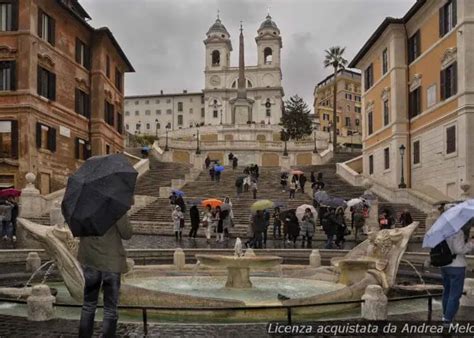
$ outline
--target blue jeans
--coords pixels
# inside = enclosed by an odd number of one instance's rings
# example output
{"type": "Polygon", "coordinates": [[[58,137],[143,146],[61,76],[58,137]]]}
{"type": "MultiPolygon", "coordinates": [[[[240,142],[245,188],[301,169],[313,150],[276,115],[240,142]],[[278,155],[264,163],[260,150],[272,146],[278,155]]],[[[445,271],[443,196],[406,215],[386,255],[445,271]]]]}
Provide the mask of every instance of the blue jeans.
{"type": "Polygon", "coordinates": [[[121,280],[121,273],[102,272],[90,267],[83,266],[84,277],[85,279],[84,298],[80,321],[79,337],[92,337],[93,333],[94,321],[97,303],[100,290],[102,285],[103,291],[104,305],[103,328],[103,337],[115,337],[116,328],[118,319],[117,309],[118,303],[121,280]]]}
{"type": "Polygon", "coordinates": [[[334,235],[327,235],[326,246],[325,244],[325,249],[332,249],[333,247],[334,235]]]}
{"type": "Polygon", "coordinates": [[[444,320],[448,322],[452,322],[459,308],[460,299],[462,295],[464,285],[465,273],[465,267],[442,267],[441,270],[443,281],[443,299],[442,297],[443,316],[444,320]]]}

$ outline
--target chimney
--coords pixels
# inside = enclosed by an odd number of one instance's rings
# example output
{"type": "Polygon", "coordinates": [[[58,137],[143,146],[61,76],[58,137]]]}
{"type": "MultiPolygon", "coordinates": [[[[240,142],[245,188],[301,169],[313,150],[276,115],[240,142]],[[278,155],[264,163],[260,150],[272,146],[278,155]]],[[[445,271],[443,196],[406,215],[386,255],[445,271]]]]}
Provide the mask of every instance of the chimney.
{"type": "Polygon", "coordinates": [[[163,95],[163,90],[160,90],[160,94],[163,95]]]}
{"type": "Polygon", "coordinates": [[[187,94],[187,90],[185,88],[183,91],[184,94],[187,94]]]}

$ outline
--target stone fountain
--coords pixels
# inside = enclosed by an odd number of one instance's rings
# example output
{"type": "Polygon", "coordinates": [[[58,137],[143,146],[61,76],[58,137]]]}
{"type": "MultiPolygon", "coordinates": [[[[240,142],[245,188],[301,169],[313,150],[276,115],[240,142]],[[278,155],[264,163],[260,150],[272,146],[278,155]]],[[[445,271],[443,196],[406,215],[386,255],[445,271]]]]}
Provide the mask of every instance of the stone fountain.
{"type": "MultiPolygon", "coordinates": [[[[283,258],[272,256],[255,256],[250,249],[243,254],[240,241],[237,241],[234,256],[212,255],[196,255],[201,271],[194,284],[193,272],[197,270],[195,265],[183,265],[177,274],[174,265],[160,265],[134,266],[132,271],[124,276],[119,303],[129,305],[180,307],[235,307],[251,305],[287,305],[310,304],[348,300],[360,300],[368,285],[379,285],[385,294],[394,284],[400,262],[410,238],[418,223],[416,222],[404,228],[372,232],[367,240],[358,245],[345,256],[331,261],[331,265],[315,268],[304,265],[298,268],[281,266],[285,271],[285,276],[281,278],[268,273],[268,269],[280,266],[283,258]],[[251,269],[257,271],[259,276],[249,278],[251,269]],[[277,297],[279,293],[289,297],[277,297]],[[225,268],[226,276],[221,276],[225,268]]],[[[82,302],[84,280],[81,266],[76,258],[77,241],[66,227],[56,226],[45,226],[20,218],[17,222],[29,235],[38,241],[54,261],[62,277],[64,285],[72,298],[76,301],[82,302]]],[[[347,306],[319,307],[294,308],[294,314],[325,315],[329,312],[348,308],[347,306]]],[[[283,309],[251,313],[253,320],[270,320],[282,318],[287,314],[283,309]]],[[[227,320],[248,319],[248,313],[241,311],[231,312],[210,310],[213,318],[220,318],[227,320]]],[[[184,316],[182,311],[163,310],[161,314],[169,315],[173,318],[184,316]]],[[[189,310],[188,315],[200,316],[203,312],[189,310]]],[[[209,316],[209,310],[204,315],[209,316]]]]}
{"type": "Polygon", "coordinates": [[[251,288],[252,284],[250,280],[250,268],[259,269],[271,268],[278,266],[282,263],[282,258],[275,256],[257,256],[247,251],[249,254],[243,254],[241,242],[240,238],[237,238],[234,249],[234,256],[216,255],[208,255],[200,254],[196,255],[197,260],[202,264],[210,267],[225,268],[227,269],[227,280],[225,286],[229,288],[251,288]]]}

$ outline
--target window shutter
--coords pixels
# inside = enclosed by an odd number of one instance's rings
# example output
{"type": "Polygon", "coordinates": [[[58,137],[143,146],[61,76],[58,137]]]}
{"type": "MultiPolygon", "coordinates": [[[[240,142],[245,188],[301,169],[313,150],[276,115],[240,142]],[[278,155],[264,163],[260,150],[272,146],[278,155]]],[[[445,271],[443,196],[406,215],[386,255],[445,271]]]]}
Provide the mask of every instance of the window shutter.
{"type": "Polygon", "coordinates": [[[85,160],[89,158],[89,152],[87,148],[87,143],[88,145],[87,141],[83,146],[83,159],[85,160]]]}
{"type": "Polygon", "coordinates": [[[48,149],[53,152],[57,151],[56,150],[56,129],[51,127],[50,127],[48,131],[48,149]]]}
{"type": "Polygon", "coordinates": [[[55,43],[55,20],[51,17],[49,17],[49,33],[48,40],[54,47],[55,43]]]}
{"type": "Polygon", "coordinates": [[[12,30],[14,31],[18,30],[19,11],[18,2],[19,1],[13,1],[12,4],[12,16],[11,20],[12,30]]]}
{"type": "Polygon", "coordinates": [[[81,113],[80,100],[80,90],[76,88],[75,91],[75,112],[80,114],[81,113]]]}
{"type": "Polygon", "coordinates": [[[75,54],[75,59],[77,63],[80,63],[81,59],[80,61],[81,44],[80,40],[77,38],[76,37],[75,54]]]}
{"type": "Polygon", "coordinates": [[[11,61],[10,64],[11,83],[11,87],[10,90],[16,90],[17,88],[16,71],[16,61],[11,61]]]}
{"type": "Polygon", "coordinates": [[[55,99],[56,101],[56,75],[53,73],[49,73],[49,79],[48,83],[49,87],[48,89],[49,99],[54,101],[55,99]]]}
{"type": "Polygon", "coordinates": [[[90,70],[91,68],[91,50],[89,46],[85,46],[85,65],[84,65],[86,69],[90,70]]]}
{"type": "Polygon", "coordinates": [[[11,147],[11,157],[14,159],[18,159],[19,151],[19,140],[18,125],[18,121],[16,120],[12,120],[11,123],[11,134],[12,140],[11,147]]]}
{"type": "Polygon", "coordinates": [[[85,115],[89,120],[91,117],[91,107],[90,109],[91,104],[90,100],[90,95],[86,94],[85,97],[85,115]]]}
{"type": "Polygon", "coordinates": [[[440,73],[440,99],[443,100],[445,99],[446,85],[445,81],[446,75],[445,70],[442,70],[440,73]]]}
{"type": "Polygon", "coordinates": [[[78,159],[79,159],[79,148],[80,150],[79,142],[79,138],[76,137],[75,140],[75,158],[78,159]]]}
{"type": "Polygon", "coordinates": [[[43,38],[42,34],[43,18],[43,12],[39,7],[38,12],[38,28],[37,26],[38,32],[37,31],[39,38],[43,38]]]}
{"type": "Polygon", "coordinates": [[[457,0],[452,0],[452,16],[453,14],[452,20],[453,26],[454,28],[457,24],[457,0]]]}
{"type": "Polygon", "coordinates": [[[444,6],[439,9],[439,36],[442,37],[444,36],[445,32],[444,26],[445,18],[444,6]]]}
{"type": "Polygon", "coordinates": [[[41,125],[42,127],[41,123],[37,122],[36,125],[36,144],[37,148],[41,148],[41,125]]]}
{"type": "Polygon", "coordinates": [[[457,71],[457,62],[454,62],[452,66],[452,95],[456,95],[457,93],[458,82],[457,71]]]}
{"type": "Polygon", "coordinates": [[[416,46],[416,52],[415,59],[419,56],[421,55],[421,36],[420,31],[419,29],[416,33],[416,42],[415,40],[416,46]]]}
{"type": "Polygon", "coordinates": [[[37,69],[37,94],[40,95],[41,95],[42,91],[41,88],[41,77],[42,71],[40,66],[38,66],[37,69]]]}

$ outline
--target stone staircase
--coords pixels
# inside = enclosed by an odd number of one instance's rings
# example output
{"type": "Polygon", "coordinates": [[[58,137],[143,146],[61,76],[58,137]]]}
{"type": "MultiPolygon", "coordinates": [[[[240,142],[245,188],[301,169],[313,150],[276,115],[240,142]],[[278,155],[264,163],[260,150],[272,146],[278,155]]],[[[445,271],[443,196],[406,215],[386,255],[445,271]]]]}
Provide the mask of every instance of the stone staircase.
{"type": "Polygon", "coordinates": [[[177,163],[161,162],[154,156],[150,154],[149,158],[150,170],[140,177],[137,183],[135,190],[135,195],[144,195],[156,197],[159,197],[159,187],[171,187],[171,179],[184,179],[186,174],[188,174],[192,166],[188,164],[177,163]]]}

